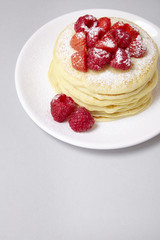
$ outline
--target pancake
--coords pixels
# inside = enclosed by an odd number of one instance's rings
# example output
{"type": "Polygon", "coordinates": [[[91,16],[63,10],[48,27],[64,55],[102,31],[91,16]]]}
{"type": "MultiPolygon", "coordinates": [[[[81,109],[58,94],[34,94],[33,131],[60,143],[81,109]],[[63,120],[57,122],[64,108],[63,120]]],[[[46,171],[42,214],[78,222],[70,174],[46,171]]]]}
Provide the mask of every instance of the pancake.
{"type": "Polygon", "coordinates": [[[64,29],[60,34],[56,42],[54,49],[52,62],[51,62],[48,75],[50,83],[57,93],[64,93],[72,98],[78,105],[83,106],[92,114],[96,121],[109,121],[137,114],[149,107],[152,101],[152,91],[156,86],[158,78],[157,66],[158,52],[158,48],[150,36],[141,28],[132,22],[119,18],[111,18],[112,24],[118,21],[123,21],[138,29],[143,39],[143,41],[147,48],[147,52],[143,58],[131,58],[132,62],[131,68],[127,70],[114,69],[109,65],[99,71],[88,70],[87,72],[81,72],[74,69],[71,63],[71,56],[75,51],[70,45],[70,40],[75,33],[74,28],[74,24],[71,24],[64,29]]]}

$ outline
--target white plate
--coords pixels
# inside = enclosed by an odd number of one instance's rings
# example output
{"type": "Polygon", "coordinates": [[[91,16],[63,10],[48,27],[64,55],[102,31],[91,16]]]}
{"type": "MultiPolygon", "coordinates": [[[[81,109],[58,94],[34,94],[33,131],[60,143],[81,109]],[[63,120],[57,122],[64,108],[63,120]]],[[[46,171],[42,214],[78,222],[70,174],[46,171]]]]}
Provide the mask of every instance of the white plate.
{"type": "Polygon", "coordinates": [[[54,95],[55,94],[48,81],[48,69],[51,61],[54,44],[59,33],[69,24],[76,21],[77,18],[85,14],[91,14],[97,17],[108,16],[108,17],[115,16],[125,18],[134,22],[146,30],[159,46],[160,40],[160,29],[148,21],[142,18],[132,14],[116,10],[100,9],[93,9],[91,10],[86,10],[74,12],[64,15],[53,20],[46,24],[33,34],[31,38],[26,43],[21,51],[16,64],[15,75],[16,89],[21,103],[25,110],[34,122],[45,131],[55,137],[65,142],[81,147],[97,149],[113,149],[131,146],[145,141],[159,134],[160,130],[160,82],[154,91],[154,96],[152,106],[145,111],[135,116],[122,119],[111,122],[96,123],[94,129],[85,133],[76,133],[70,129],[68,122],[60,123],[53,121],[50,112],[50,102],[54,95]]]}

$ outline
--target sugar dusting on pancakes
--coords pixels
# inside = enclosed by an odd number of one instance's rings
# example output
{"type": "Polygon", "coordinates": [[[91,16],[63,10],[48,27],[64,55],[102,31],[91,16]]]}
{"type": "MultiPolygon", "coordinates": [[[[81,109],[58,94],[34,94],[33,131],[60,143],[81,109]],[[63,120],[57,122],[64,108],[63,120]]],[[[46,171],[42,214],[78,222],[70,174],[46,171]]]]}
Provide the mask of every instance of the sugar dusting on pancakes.
{"type": "MultiPolygon", "coordinates": [[[[125,71],[121,71],[108,66],[102,70],[98,72],[90,71],[90,70],[85,73],[85,77],[86,81],[87,81],[88,85],[97,84],[97,86],[105,86],[103,85],[110,87],[110,88],[127,84],[133,78],[137,78],[137,79],[145,72],[143,71],[147,71],[146,67],[147,65],[147,68],[151,68],[157,51],[156,46],[154,45],[152,40],[146,32],[141,30],[137,25],[136,27],[132,24],[130,25],[136,30],[140,31],[143,41],[145,48],[147,47],[147,51],[144,57],[140,58],[131,58],[132,60],[132,65],[130,69],[125,71]],[[115,75],[115,71],[116,73],[116,78],[115,75]]],[[[82,74],[82,78],[84,77],[84,73],[83,73],[76,71],[73,72],[73,70],[71,67],[70,61],[70,57],[75,51],[70,45],[70,40],[74,33],[74,24],[70,24],[63,32],[60,37],[58,42],[57,49],[57,57],[58,55],[65,64],[66,68],[66,70],[71,73],[69,74],[74,74],[75,77],[80,75],[81,74],[82,74]]],[[[120,19],[116,18],[112,18],[112,23],[114,23],[118,21],[120,19]]],[[[112,41],[108,41],[107,44],[111,44],[109,45],[112,46],[112,41]]],[[[140,36],[138,36],[139,41],[141,42],[140,36]]],[[[121,57],[119,55],[119,60],[117,61],[120,61],[121,57]]],[[[138,47],[137,50],[138,52],[138,47]]]]}

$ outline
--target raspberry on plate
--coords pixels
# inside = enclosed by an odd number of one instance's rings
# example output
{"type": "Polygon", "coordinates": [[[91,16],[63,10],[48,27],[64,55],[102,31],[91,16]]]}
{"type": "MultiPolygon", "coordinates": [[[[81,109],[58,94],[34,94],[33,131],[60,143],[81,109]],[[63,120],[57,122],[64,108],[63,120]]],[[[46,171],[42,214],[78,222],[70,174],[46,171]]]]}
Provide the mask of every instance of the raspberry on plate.
{"type": "Polygon", "coordinates": [[[111,27],[111,19],[107,17],[101,17],[103,18],[99,18],[98,21],[98,27],[103,28],[105,31],[106,33],[111,27]]]}
{"type": "Polygon", "coordinates": [[[78,107],[72,114],[69,119],[69,124],[73,131],[74,130],[76,132],[84,132],[90,129],[91,129],[95,122],[94,118],[91,115],[86,109],[85,107],[78,107]]]}
{"type": "Polygon", "coordinates": [[[86,15],[79,17],[74,26],[74,28],[76,32],[80,32],[83,31],[88,32],[90,28],[95,27],[96,27],[98,23],[97,18],[93,17],[95,16],[89,15],[86,15]]]}
{"type": "Polygon", "coordinates": [[[128,70],[131,66],[131,60],[128,52],[125,50],[121,48],[118,48],[118,49],[115,54],[114,59],[111,60],[110,65],[114,68],[124,70],[128,70]]]}
{"type": "Polygon", "coordinates": [[[93,27],[95,28],[91,28],[89,32],[87,34],[87,46],[90,48],[94,47],[97,41],[101,38],[102,38],[105,33],[104,29],[99,27],[93,27]]]}
{"type": "Polygon", "coordinates": [[[70,43],[71,47],[78,51],[81,50],[86,50],[87,48],[86,36],[86,32],[82,31],[80,32],[75,33],[71,39],[70,43]]]}
{"type": "Polygon", "coordinates": [[[139,34],[130,44],[128,48],[130,56],[132,57],[139,58],[143,57],[146,53],[147,49],[143,42],[143,40],[141,36],[139,34]]]}
{"type": "Polygon", "coordinates": [[[73,53],[71,57],[71,61],[73,68],[80,71],[85,72],[87,71],[87,55],[85,49],[84,51],[80,51],[73,53]]]}
{"type": "Polygon", "coordinates": [[[62,122],[65,121],[74,110],[76,108],[76,104],[72,99],[72,98],[67,96],[64,94],[58,94],[57,93],[50,103],[50,108],[51,114],[54,120],[58,122],[62,122]]]}
{"type": "Polygon", "coordinates": [[[117,44],[113,36],[110,32],[108,32],[98,41],[97,42],[95,45],[95,47],[105,50],[109,52],[115,52],[117,49],[117,44]]]}
{"type": "Polygon", "coordinates": [[[107,64],[110,62],[111,58],[111,53],[106,51],[102,49],[99,49],[94,47],[94,48],[89,49],[88,54],[87,63],[87,67],[92,70],[96,70],[97,71],[101,69],[107,64]]]}
{"type": "Polygon", "coordinates": [[[115,36],[115,40],[117,43],[118,47],[126,49],[124,48],[127,48],[131,41],[131,37],[130,34],[125,31],[126,30],[120,29],[115,29],[113,32],[114,38],[115,36]]]}

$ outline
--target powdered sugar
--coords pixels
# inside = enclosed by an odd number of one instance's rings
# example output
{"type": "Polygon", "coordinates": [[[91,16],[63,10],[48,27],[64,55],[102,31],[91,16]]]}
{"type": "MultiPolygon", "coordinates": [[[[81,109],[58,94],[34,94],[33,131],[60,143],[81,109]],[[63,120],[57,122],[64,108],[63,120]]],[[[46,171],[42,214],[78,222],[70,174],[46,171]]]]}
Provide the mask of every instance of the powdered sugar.
{"type": "MultiPolygon", "coordinates": [[[[96,72],[96,74],[92,73],[95,71],[88,71],[85,73],[85,80],[90,87],[92,84],[96,84],[98,86],[105,86],[111,89],[117,87],[117,86],[126,85],[132,80],[130,79],[137,79],[144,74],[148,70],[152,68],[152,64],[155,62],[155,58],[157,50],[157,49],[152,40],[148,35],[148,34],[143,31],[139,28],[137,26],[131,25],[134,28],[140,32],[143,39],[143,43],[146,48],[147,46],[147,52],[144,57],[140,58],[131,58],[132,62],[132,65],[130,69],[125,71],[120,71],[116,69],[112,69],[112,68],[108,66],[102,71],[96,72]]],[[[70,24],[61,35],[60,39],[59,39],[56,51],[61,59],[61,60],[65,62],[67,66],[70,62],[71,55],[72,55],[74,51],[70,46],[70,40],[74,33],[74,24],[70,24]]],[[[114,46],[112,41],[108,39],[106,44],[112,46],[110,47],[114,46]]],[[[78,77],[79,77],[80,74],[84,74],[79,72],[74,71],[74,75],[78,77]]],[[[72,74],[73,74],[73,69],[67,67],[66,70],[72,74]]],[[[115,18],[113,19],[112,20],[112,24],[118,21],[119,20],[115,18]]],[[[130,64],[128,59],[127,61],[126,59],[126,64],[130,64]]],[[[120,61],[120,57],[119,55],[119,60],[117,61],[120,61]]],[[[84,79],[84,76],[81,77],[84,79]]]]}

